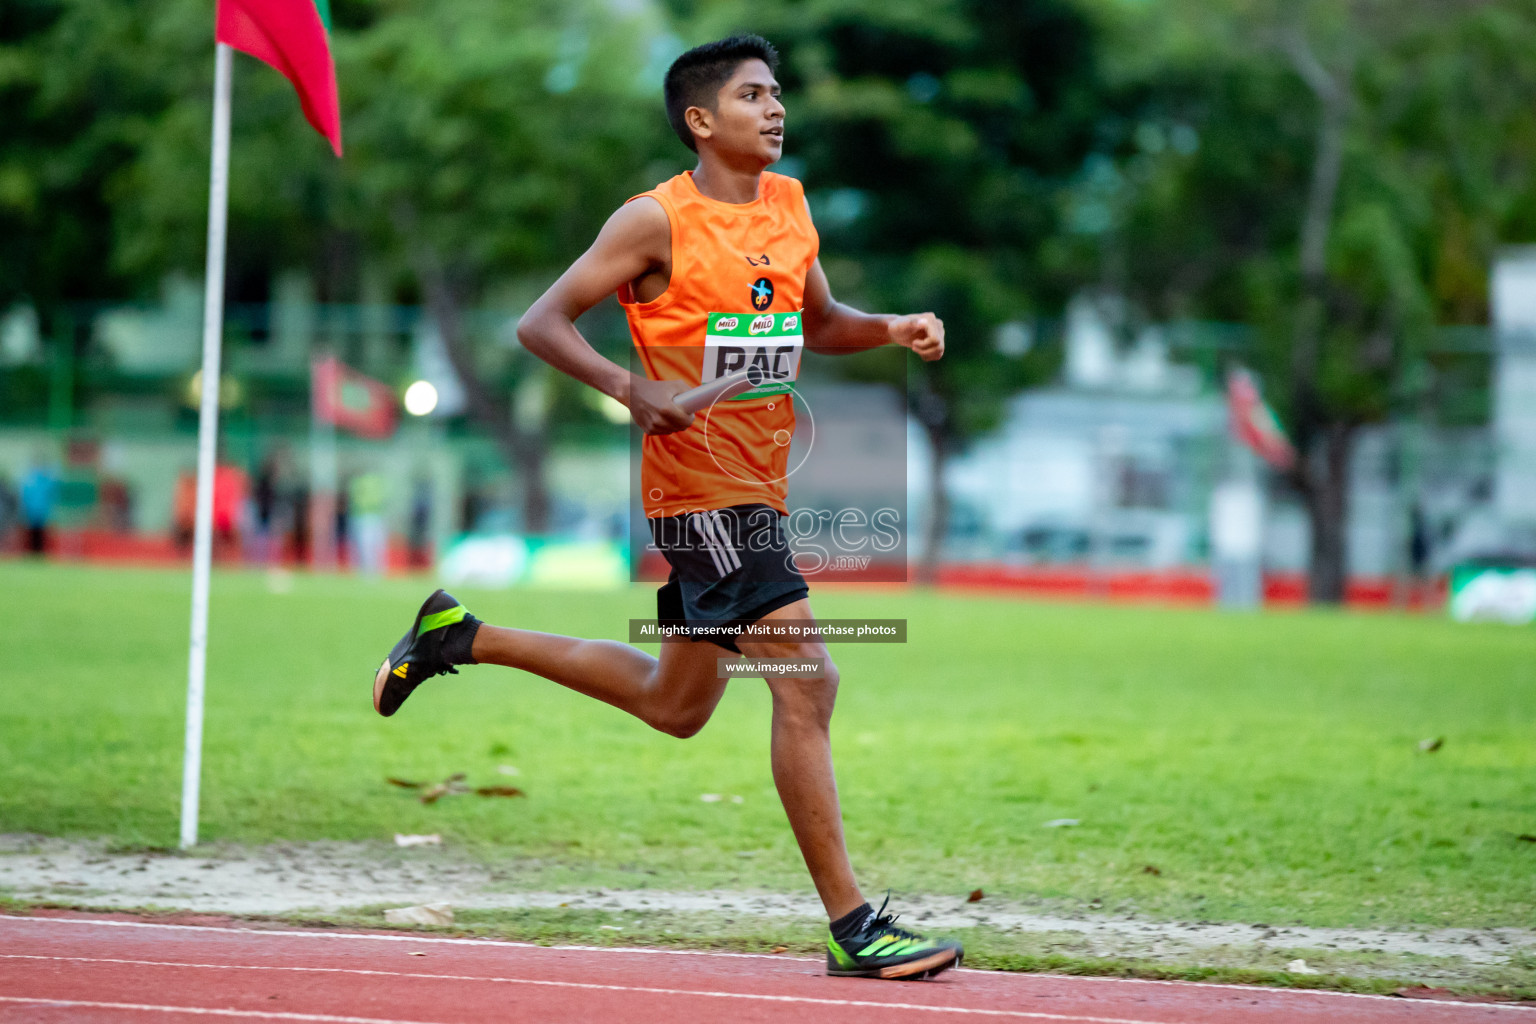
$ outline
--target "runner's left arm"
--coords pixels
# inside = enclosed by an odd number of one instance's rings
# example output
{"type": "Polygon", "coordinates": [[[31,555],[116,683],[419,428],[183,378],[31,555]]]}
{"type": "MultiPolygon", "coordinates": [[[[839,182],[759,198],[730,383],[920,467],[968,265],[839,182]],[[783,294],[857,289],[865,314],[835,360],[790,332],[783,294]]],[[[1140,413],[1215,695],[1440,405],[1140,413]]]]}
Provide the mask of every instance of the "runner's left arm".
{"type": "Polygon", "coordinates": [[[927,362],[942,358],[944,350],[944,324],[931,312],[907,315],[868,314],[836,301],[831,294],[828,282],[818,258],[807,273],[804,298],[804,336],[806,350],[824,354],[847,354],[889,344],[896,344],[909,348],[927,362]]]}

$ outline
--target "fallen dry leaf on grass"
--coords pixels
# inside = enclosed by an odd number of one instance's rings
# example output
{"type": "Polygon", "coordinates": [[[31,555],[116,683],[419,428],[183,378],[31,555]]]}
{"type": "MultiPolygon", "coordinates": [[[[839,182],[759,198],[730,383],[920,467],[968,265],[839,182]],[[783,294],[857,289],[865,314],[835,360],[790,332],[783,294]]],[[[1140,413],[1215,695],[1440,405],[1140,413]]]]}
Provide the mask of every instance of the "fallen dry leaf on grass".
{"type": "Polygon", "coordinates": [[[1161,877],[1162,873],[1161,870],[1154,865],[1148,864],[1143,867],[1143,873],[1161,877]]]}
{"type": "Polygon", "coordinates": [[[979,888],[970,892],[966,902],[973,903],[978,902],[983,899],[985,895],[983,890],[979,888]]]}
{"type": "Polygon", "coordinates": [[[433,804],[444,796],[471,793],[485,797],[519,797],[526,796],[525,792],[517,787],[498,785],[478,787],[473,789],[466,783],[467,772],[456,772],[439,782],[431,784],[393,777],[385,777],[388,783],[397,787],[423,790],[418,797],[423,804],[433,804]]]}
{"type": "Polygon", "coordinates": [[[457,771],[440,782],[429,786],[427,783],[387,776],[386,781],[392,785],[403,788],[423,790],[419,798],[423,804],[432,804],[446,794],[469,792],[468,786],[464,784],[466,773],[457,771]]]}

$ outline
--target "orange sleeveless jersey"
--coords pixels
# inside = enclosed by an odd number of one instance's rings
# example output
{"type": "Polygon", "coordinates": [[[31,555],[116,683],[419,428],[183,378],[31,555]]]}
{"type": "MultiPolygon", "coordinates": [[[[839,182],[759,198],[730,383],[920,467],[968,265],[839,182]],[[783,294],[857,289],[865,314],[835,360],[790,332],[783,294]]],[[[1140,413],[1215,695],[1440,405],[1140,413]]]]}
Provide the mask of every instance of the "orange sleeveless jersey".
{"type": "Polygon", "coordinates": [[[803,346],[800,323],[806,277],[818,253],[819,243],[799,180],[765,171],[756,201],[732,205],[703,196],[687,171],[642,194],[660,202],[670,221],[672,269],[667,291],[650,302],[638,303],[627,285],[619,294],[641,360],[650,379],[678,379],[696,385],[754,364],[767,371],[768,383],[698,414],[689,430],[643,437],[641,472],[642,499],[647,517],[669,516],[748,503],[764,503],[785,514],[789,447],[796,420],[789,382],[795,379],[803,346]]]}

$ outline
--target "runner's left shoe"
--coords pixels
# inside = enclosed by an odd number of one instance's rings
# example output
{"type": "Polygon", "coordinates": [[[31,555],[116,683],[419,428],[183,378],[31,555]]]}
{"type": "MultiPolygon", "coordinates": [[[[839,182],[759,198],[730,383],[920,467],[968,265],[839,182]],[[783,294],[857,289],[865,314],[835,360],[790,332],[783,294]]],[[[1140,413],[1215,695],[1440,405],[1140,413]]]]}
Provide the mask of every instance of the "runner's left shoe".
{"type": "Polygon", "coordinates": [[[827,973],[832,976],[914,980],[932,977],[961,963],[964,951],[961,943],[951,940],[931,940],[894,925],[896,915],[885,914],[888,896],[879,911],[870,915],[860,932],[840,942],[829,933],[828,942],[827,973]]]}
{"type": "Polygon", "coordinates": [[[479,621],[461,604],[444,590],[437,589],[421,606],[411,627],[395,646],[376,673],[373,689],[373,702],[376,712],[387,717],[393,715],[419,684],[443,673],[457,674],[456,664],[474,663],[468,653],[479,621]],[[445,652],[451,638],[455,650],[445,652]],[[467,635],[460,624],[470,624],[467,635]]]}

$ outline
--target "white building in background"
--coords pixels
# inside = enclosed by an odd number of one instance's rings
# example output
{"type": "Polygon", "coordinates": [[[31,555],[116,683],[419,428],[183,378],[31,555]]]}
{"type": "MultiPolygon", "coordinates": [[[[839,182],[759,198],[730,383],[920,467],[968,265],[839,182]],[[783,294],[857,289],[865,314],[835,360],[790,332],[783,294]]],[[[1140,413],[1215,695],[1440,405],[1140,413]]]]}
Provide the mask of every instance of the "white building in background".
{"type": "Polygon", "coordinates": [[[1461,512],[1433,561],[1441,568],[1466,559],[1493,556],[1536,558],[1536,247],[1508,248],[1495,266],[1491,282],[1494,355],[1491,385],[1491,427],[1462,439],[1462,459],[1480,470],[1472,486],[1448,487],[1442,482],[1435,495],[1461,512]]]}
{"type": "MultiPolygon", "coordinates": [[[[1121,312],[1105,302],[1080,299],[1069,308],[1062,383],[1015,396],[999,429],[950,460],[946,472],[953,517],[946,549],[949,558],[1041,564],[1070,563],[1153,569],[1209,563],[1213,491],[1239,461],[1228,436],[1225,397],[1203,384],[1198,368],[1173,361],[1163,333],[1149,328],[1128,345],[1118,342],[1111,325],[1121,312]]],[[[1360,431],[1351,468],[1349,572],[1357,576],[1387,576],[1407,570],[1414,504],[1434,526],[1435,567],[1456,556],[1450,526],[1477,519],[1491,486],[1490,430],[1479,428],[1434,430],[1385,425],[1360,431]]],[[[1536,499],[1519,489],[1536,485],[1536,254],[1530,253],[1530,334],[1517,364],[1501,349],[1498,424],[1505,441],[1500,449],[1499,492],[1507,505],[1536,517],[1536,499]]],[[[1263,519],[1262,564],[1269,571],[1304,572],[1309,560],[1310,529],[1301,503],[1270,477],[1263,519]]],[[[914,425],[909,429],[909,486],[918,540],[926,517],[931,458],[924,433],[914,425]]]]}
{"type": "MultiPolygon", "coordinates": [[[[1112,301],[1081,298],[1069,306],[1062,384],[1021,394],[1009,401],[1002,426],[950,462],[946,475],[952,512],[947,552],[951,558],[1032,563],[1074,563],[1169,568],[1204,560],[1207,543],[1206,515],[1209,492],[1225,452],[1225,407],[1221,395],[1202,392],[1198,369],[1171,361],[1166,340],[1156,328],[1143,331],[1129,346],[1118,343],[1111,323],[1120,316],[1112,301]]],[[[921,431],[914,428],[909,442],[911,495],[915,521],[926,522],[931,455],[921,431]]]]}
{"type": "Polygon", "coordinates": [[[1536,538],[1536,246],[1508,250],[1495,268],[1491,288],[1492,309],[1498,353],[1493,384],[1493,436],[1497,460],[1493,499],[1498,520],[1510,533],[1510,542],[1528,545],[1536,538]]]}

